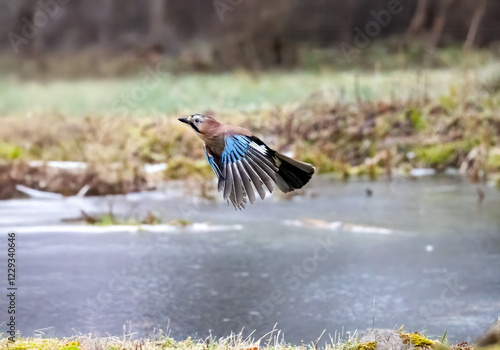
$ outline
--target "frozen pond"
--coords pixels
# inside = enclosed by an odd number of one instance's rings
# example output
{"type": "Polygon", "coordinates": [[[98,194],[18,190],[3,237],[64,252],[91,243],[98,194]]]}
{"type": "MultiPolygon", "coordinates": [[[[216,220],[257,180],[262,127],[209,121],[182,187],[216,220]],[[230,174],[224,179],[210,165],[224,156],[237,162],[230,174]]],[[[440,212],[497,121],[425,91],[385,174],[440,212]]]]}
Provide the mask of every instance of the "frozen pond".
{"type": "Polygon", "coordinates": [[[457,178],[432,178],[371,183],[353,182],[346,183],[318,178],[306,195],[286,201],[272,198],[237,212],[223,203],[199,203],[158,193],[114,198],[114,211],[133,215],[150,211],[159,213],[165,222],[184,218],[199,225],[187,228],[161,227],[154,229],[91,227],[87,229],[61,220],[79,216],[81,207],[90,212],[106,211],[110,200],[103,198],[79,199],[14,200],[0,202],[0,226],[5,235],[0,245],[5,253],[6,233],[12,230],[17,233],[18,293],[18,327],[26,337],[39,329],[47,335],[70,336],[76,332],[121,335],[124,328],[141,336],[168,329],[173,338],[223,336],[245,329],[245,333],[256,328],[255,337],[263,336],[277,323],[288,342],[313,341],[323,332],[364,330],[372,327],[389,328],[404,325],[412,330],[427,330],[429,335],[442,336],[446,329],[451,340],[472,340],[498,317],[500,305],[500,191],[487,187],[484,203],[479,206],[475,187],[457,178]],[[364,193],[368,186],[374,193],[370,198],[364,193]]]}

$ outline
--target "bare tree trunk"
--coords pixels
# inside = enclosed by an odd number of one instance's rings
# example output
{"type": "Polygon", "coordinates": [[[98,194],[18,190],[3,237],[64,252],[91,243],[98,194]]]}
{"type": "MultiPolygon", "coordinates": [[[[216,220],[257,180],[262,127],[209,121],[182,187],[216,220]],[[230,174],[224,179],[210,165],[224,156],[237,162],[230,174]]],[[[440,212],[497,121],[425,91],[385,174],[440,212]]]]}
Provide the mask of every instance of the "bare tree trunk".
{"type": "Polygon", "coordinates": [[[487,6],[488,0],[479,0],[476,4],[475,12],[474,13],[468,33],[467,38],[464,44],[463,49],[467,51],[473,47],[479,26],[481,22],[485,12],[487,6]]]}
{"type": "Polygon", "coordinates": [[[431,35],[428,44],[429,48],[435,48],[438,44],[442,36],[443,30],[446,23],[447,18],[449,9],[454,0],[442,0],[440,5],[438,14],[434,21],[433,26],[431,31],[431,35]]]}
{"type": "Polygon", "coordinates": [[[356,8],[356,1],[352,0],[344,0],[339,3],[341,3],[341,9],[343,14],[343,19],[344,20],[340,21],[339,36],[340,41],[343,42],[351,43],[353,38],[353,27],[354,16],[356,8]]]}
{"type": "Polygon", "coordinates": [[[413,35],[420,31],[424,23],[427,16],[427,11],[429,3],[429,0],[419,0],[417,6],[416,11],[411,21],[409,28],[407,32],[408,34],[413,35]]]}
{"type": "Polygon", "coordinates": [[[165,32],[166,28],[165,21],[166,0],[149,0],[149,36],[150,40],[154,43],[160,41],[165,36],[165,32]]]}
{"type": "Polygon", "coordinates": [[[102,5],[100,8],[98,20],[98,37],[99,45],[101,49],[108,49],[109,44],[111,39],[111,33],[113,22],[113,16],[114,0],[101,0],[102,5]]]}
{"type": "Polygon", "coordinates": [[[29,34],[27,35],[23,34],[24,39],[22,45],[18,45],[18,50],[26,55],[34,57],[37,56],[38,50],[41,46],[40,37],[41,34],[39,29],[33,24],[34,20],[34,16],[38,7],[38,2],[36,1],[25,0],[21,2],[18,8],[14,24],[12,31],[16,33],[22,33],[23,27],[29,34]]]}

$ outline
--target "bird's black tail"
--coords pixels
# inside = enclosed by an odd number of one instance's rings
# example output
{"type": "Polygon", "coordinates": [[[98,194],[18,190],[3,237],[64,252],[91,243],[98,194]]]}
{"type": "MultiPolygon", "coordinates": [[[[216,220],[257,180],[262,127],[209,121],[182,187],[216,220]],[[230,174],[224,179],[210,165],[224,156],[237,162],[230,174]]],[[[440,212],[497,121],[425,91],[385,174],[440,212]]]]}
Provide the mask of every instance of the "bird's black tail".
{"type": "Polygon", "coordinates": [[[277,164],[279,168],[277,175],[276,183],[280,190],[286,193],[301,188],[308,183],[314,173],[315,169],[312,165],[292,159],[280,153],[276,152],[275,155],[278,160],[277,164]]]}

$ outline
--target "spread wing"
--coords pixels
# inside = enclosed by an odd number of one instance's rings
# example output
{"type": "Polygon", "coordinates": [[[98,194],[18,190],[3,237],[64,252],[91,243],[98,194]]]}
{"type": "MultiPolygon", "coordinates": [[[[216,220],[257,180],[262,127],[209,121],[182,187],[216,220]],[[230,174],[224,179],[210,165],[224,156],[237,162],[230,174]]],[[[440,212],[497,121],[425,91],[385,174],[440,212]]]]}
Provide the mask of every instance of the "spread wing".
{"type": "Polygon", "coordinates": [[[218,160],[217,162],[214,157],[206,146],[207,145],[204,145],[204,149],[206,158],[210,165],[212,169],[219,179],[222,177],[222,172],[220,168],[218,160]]]}
{"type": "Polygon", "coordinates": [[[243,209],[248,198],[252,205],[256,199],[254,188],[261,198],[265,199],[265,194],[264,185],[271,193],[273,190],[273,182],[277,182],[277,173],[279,169],[276,163],[275,152],[266,146],[261,140],[254,136],[234,135],[226,135],[224,151],[220,157],[216,156],[205,146],[205,153],[208,161],[219,180],[218,185],[219,191],[223,191],[223,196],[225,200],[229,199],[236,208],[243,209]]]}

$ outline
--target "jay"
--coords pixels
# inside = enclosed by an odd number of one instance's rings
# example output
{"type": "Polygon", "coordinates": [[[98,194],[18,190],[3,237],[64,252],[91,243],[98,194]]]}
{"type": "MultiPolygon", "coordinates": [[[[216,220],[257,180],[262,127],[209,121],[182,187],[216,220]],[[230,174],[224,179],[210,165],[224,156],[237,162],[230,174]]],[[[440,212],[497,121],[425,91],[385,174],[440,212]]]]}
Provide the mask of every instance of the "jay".
{"type": "Polygon", "coordinates": [[[312,165],[292,159],[271,149],[262,141],[253,135],[250,131],[243,128],[220,123],[212,117],[199,114],[195,114],[185,118],[180,118],[179,121],[188,124],[204,142],[205,155],[212,169],[218,178],[218,191],[223,193],[223,199],[230,200],[236,209],[243,209],[248,200],[253,204],[256,199],[254,187],[261,199],[265,198],[265,187],[269,192],[273,192],[273,182],[279,189],[285,193],[302,188],[311,178],[314,173],[315,169],[312,165]]]}

